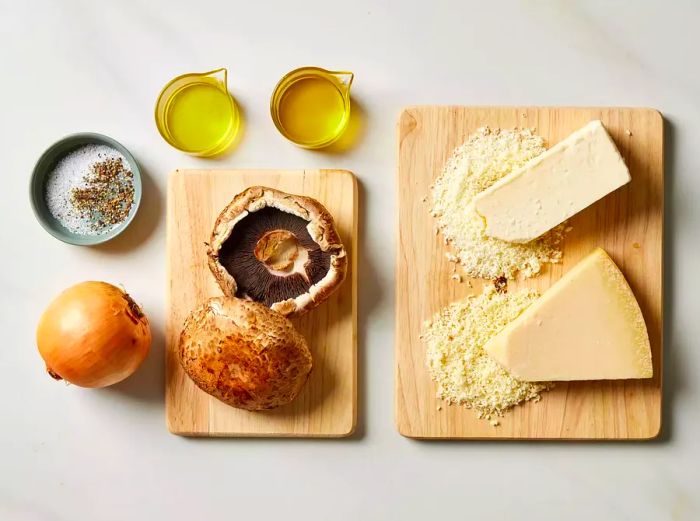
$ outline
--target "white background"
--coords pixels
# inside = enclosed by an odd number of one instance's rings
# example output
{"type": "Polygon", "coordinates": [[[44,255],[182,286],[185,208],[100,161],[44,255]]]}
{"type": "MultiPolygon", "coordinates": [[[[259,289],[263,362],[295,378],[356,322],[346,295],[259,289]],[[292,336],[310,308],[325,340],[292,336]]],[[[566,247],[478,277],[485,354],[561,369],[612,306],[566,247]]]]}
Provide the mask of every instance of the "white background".
{"type": "Polygon", "coordinates": [[[0,255],[0,520],[270,519],[407,519],[700,520],[700,367],[698,299],[700,164],[700,5],[697,1],[495,2],[484,1],[418,2],[259,0],[123,2],[0,0],[0,228],[2,249],[0,255]],[[393,421],[393,339],[395,228],[395,123],[401,107],[413,104],[647,105],[662,110],[667,122],[666,317],[664,435],[653,443],[553,443],[415,442],[399,436],[393,421]],[[360,407],[358,436],[347,441],[199,439],[176,438],[165,429],[163,394],[164,246],[164,192],[167,173],[178,167],[346,168],[355,172],[361,181],[360,325],[360,407]],[[34,220],[28,200],[28,179],[35,160],[57,138],[76,131],[98,131],[116,138],[131,150],[145,170],[145,194],[138,217],[126,234],[104,247],[70,247],[50,237],[34,220]],[[145,307],[154,325],[155,343],[148,361],[133,378],[109,390],[86,390],[54,382],[45,374],[33,340],[36,321],[47,302],[64,287],[87,278],[122,283],[145,307]],[[340,155],[300,150],[279,137],[267,112],[270,92],[282,73],[305,64],[355,71],[353,95],[366,117],[355,149],[340,155]],[[230,87],[245,112],[246,132],[236,152],[219,160],[199,160],[179,153],[161,141],[153,122],[153,106],[161,86],[178,73],[228,67],[230,87]]]}

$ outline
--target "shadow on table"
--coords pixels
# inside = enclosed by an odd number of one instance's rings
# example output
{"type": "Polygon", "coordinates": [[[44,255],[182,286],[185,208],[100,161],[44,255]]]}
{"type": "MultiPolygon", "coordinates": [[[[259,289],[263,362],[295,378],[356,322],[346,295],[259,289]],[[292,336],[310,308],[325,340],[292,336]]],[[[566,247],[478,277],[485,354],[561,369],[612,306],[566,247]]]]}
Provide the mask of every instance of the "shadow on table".
{"type": "Polygon", "coordinates": [[[333,156],[342,155],[359,146],[365,138],[367,118],[367,113],[361,100],[351,96],[351,106],[350,117],[346,128],[342,135],[333,143],[327,147],[313,151],[316,153],[333,156]]]}
{"type": "Polygon", "coordinates": [[[165,395],[165,341],[164,332],[160,325],[150,322],[153,340],[150,351],[146,359],[136,372],[125,380],[107,388],[108,391],[115,392],[154,407],[163,408],[165,395]]]}
{"type": "Polygon", "coordinates": [[[664,229],[663,242],[664,246],[663,301],[663,375],[662,424],[660,436],[653,441],[662,443],[671,441],[674,427],[673,404],[687,381],[687,367],[683,362],[683,353],[675,334],[677,318],[675,305],[679,284],[678,275],[673,268],[674,260],[677,256],[677,238],[675,234],[681,222],[696,222],[691,219],[686,219],[683,213],[693,208],[696,202],[685,200],[688,196],[687,192],[682,192],[677,185],[676,170],[677,149],[676,128],[672,119],[664,115],[664,229]]]}

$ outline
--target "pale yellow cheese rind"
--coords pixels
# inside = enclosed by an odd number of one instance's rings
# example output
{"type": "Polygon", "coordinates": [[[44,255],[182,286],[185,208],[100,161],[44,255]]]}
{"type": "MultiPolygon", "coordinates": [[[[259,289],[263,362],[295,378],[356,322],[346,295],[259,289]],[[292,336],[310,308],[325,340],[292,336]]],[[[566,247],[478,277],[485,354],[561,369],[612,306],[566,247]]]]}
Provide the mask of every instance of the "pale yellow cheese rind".
{"type": "Polygon", "coordinates": [[[525,243],[535,239],[631,180],[630,173],[613,141],[600,120],[594,120],[551,148],[477,195],[474,200],[475,209],[485,222],[485,233],[490,237],[516,243],[525,243]]]}
{"type": "Polygon", "coordinates": [[[516,378],[522,381],[561,381],[648,378],[653,376],[650,342],[645,323],[639,305],[622,273],[605,251],[598,248],[569,271],[541,297],[483,347],[489,354],[516,378]]]}

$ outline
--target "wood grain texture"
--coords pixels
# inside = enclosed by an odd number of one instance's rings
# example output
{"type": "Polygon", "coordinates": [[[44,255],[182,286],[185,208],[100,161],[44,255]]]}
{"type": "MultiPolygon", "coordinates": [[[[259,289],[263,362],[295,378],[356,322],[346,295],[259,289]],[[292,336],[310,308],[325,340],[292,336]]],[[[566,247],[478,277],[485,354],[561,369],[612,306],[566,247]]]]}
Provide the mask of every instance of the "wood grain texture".
{"type": "Polygon", "coordinates": [[[175,434],[195,436],[342,437],[352,434],[356,420],[356,352],[357,194],[356,178],[351,172],[337,170],[272,171],[178,170],[170,174],[168,182],[167,226],[168,285],[166,331],[166,415],[168,429],[175,434]],[[316,309],[292,321],[308,341],[314,358],[314,368],[304,389],[293,403],[271,411],[250,412],[230,407],[198,389],[181,368],[176,353],[180,331],[185,318],[196,304],[221,292],[208,268],[205,245],[218,214],[236,194],[253,185],[261,185],[315,198],[325,205],[333,216],[350,259],[347,277],[340,289],[316,309]]]}
{"type": "Polygon", "coordinates": [[[627,108],[444,107],[413,107],[403,111],[398,124],[398,179],[399,233],[396,299],[396,421],[399,432],[407,437],[426,438],[536,439],[648,439],[659,435],[661,420],[662,331],[663,135],[663,119],[656,110],[627,108]],[[473,411],[457,405],[448,406],[436,397],[436,388],[426,368],[425,349],[419,338],[423,322],[450,302],[481,292],[483,281],[471,280],[473,288],[450,279],[451,264],[447,261],[442,236],[435,236],[435,222],[429,214],[429,187],[455,148],[480,126],[496,128],[533,127],[551,146],[595,118],[603,121],[631,170],[632,182],[570,219],[573,230],[566,236],[563,264],[549,266],[536,278],[508,284],[510,288],[531,287],[543,292],[596,246],[604,248],[621,268],[638,299],[649,330],[655,377],[643,380],[560,383],[539,402],[519,405],[501,419],[498,428],[478,419],[473,411]]]}

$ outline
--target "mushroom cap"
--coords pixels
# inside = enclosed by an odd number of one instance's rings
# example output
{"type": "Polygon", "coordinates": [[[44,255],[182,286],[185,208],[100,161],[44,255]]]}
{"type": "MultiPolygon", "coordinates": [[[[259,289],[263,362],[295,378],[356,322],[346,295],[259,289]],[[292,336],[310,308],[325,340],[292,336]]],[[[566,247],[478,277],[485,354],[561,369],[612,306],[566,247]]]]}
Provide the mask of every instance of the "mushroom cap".
{"type": "Polygon", "coordinates": [[[256,212],[267,209],[275,209],[306,221],[305,228],[311,241],[317,245],[320,252],[329,259],[327,271],[316,280],[312,280],[295,294],[288,297],[268,303],[269,307],[285,316],[302,314],[312,309],[328,298],[343,282],[347,269],[347,255],[334,223],[333,217],[323,205],[312,198],[290,194],[269,187],[253,186],[238,194],[220,214],[216,221],[208,247],[208,261],[209,267],[225,296],[251,298],[248,294],[241,294],[239,283],[222,262],[222,249],[238,225],[247,218],[254,217],[256,212]]]}
{"type": "Polygon", "coordinates": [[[178,353],[182,367],[198,387],[225,403],[234,407],[253,411],[269,409],[287,404],[294,400],[303,387],[312,368],[312,358],[306,341],[289,320],[260,303],[224,297],[216,297],[209,299],[190,313],[181,332],[178,353]]]}

